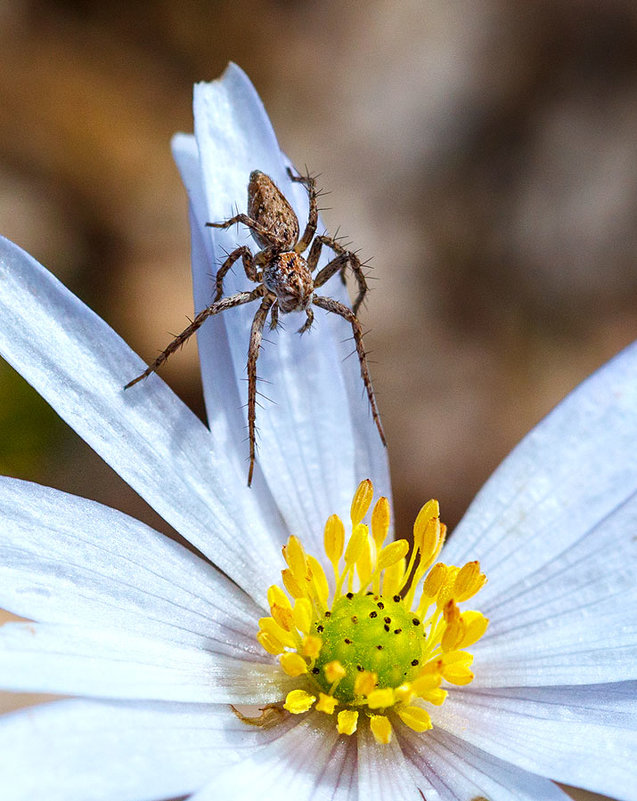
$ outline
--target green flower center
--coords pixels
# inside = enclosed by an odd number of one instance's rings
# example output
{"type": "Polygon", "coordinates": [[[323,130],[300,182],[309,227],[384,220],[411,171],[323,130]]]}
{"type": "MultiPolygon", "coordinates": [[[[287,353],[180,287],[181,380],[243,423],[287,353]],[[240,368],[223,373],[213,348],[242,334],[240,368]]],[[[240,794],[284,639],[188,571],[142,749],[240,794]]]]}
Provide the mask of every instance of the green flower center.
{"type": "Polygon", "coordinates": [[[323,641],[313,672],[316,682],[328,694],[331,688],[324,670],[325,665],[336,660],[345,668],[346,674],[339,682],[331,694],[342,703],[351,703],[355,699],[354,684],[357,674],[367,671],[377,674],[378,686],[395,688],[416,677],[420,669],[425,632],[422,624],[416,616],[405,608],[399,595],[390,600],[382,596],[369,594],[364,596],[349,594],[353,597],[343,596],[334,603],[332,610],[315,624],[316,635],[323,641]]]}

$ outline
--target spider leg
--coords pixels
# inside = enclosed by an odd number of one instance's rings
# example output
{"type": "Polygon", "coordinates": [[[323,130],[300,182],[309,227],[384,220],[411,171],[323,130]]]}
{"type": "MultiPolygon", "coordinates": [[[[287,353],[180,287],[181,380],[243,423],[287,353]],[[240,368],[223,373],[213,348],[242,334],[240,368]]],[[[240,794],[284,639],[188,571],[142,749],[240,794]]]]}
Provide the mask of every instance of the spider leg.
{"type": "Polygon", "coordinates": [[[326,283],[336,272],[344,270],[349,261],[347,255],[338,255],[318,272],[314,280],[314,287],[317,288],[326,283]]]}
{"type": "Polygon", "coordinates": [[[256,267],[253,255],[247,246],[240,246],[230,253],[217,272],[215,280],[216,292],[213,303],[219,302],[223,295],[223,281],[227,273],[238,259],[242,257],[243,267],[247,277],[252,281],[256,283],[260,283],[261,277],[256,267]]]}
{"type": "Polygon", "coordinates": [[[294,248],[295,252],[300,254],[308,248],[316,232],[318,217],[318,206],[317,201],[318,195],[315,178],[309,175],[295,175],[289,167],[288,174],[292,181],[304,184],[307,189],[309,197],[309,212],[308,219],[304,233],[294,248]]]}
{"type": "Polygon", "coordinates": [[[241,213],[236,215],[229,219],[220,223],[206,222],[206,226],[215,228],[226,229],[237,223],[241,223],[245,225],[253,231],[259,236],[270,242],[274,243],[277,239],[273,232],[245,214],[241,213]]]}
{"type": "Polygon", "coordinates": [[[250,455],[249,460],[248,487],[251,485],[256,455],[255,436],[256,406],[256,383],[257,379],[256,366],[262,340],[263,329],[269,310],[275,300],[275,295],[268,294],[263,299],[253,319],[250,337],[247,366],[248,382],[248,418],[250,455]]]}
{"type": "Polygon", "coordinates": [[[123,389],[128,389],[157,370],[162,364],[194,334],[207,318],[231,308],[248,303],[263,295],[265,288],[261,285],[250,292],[239,292],[215,302],[197,314],[189,326],[177,336],[145,371],[126,385],[123,389]]]}
{"type": "MultiPolygon", "coordinates": [[[[310,271],[313,272],[317,265],[323,245],[331,248],[338,256],[318,273],[317,280],[337,259],[342,258],[340,266],[341,278],[345,281],[345,269],[348,263],[358,283],[358,294],[351,308],[356,315],[368,290],[367,284],[359,258],[355,253],[346,249],[334,238],[323,235],[315,236],[307,261],[310,271]]],[[[318,286],[325,282],[339,268],[335,267],[333,272],[325,275],[318,286]]]]}
{"type": "Polygon", "coordinates": [[[372,413],[373,418],[383,444],[387,444],[377,408],[365,353],[362,330],[359,322],[354,312],[342,303],[330,298],[315,295],[312,302],[319,307],[341,316],[351,324],[357,354],[359,359],[362,379],[366,390],[372,413]]]}
{"type": "Polygon", "coordinates": [[[277,328],[279,320],[279,309],[278,304],[275,303],[272,307],[271,311],[270,330],[274,330],[277,328]]]}
{"type": "Polygon", "coordinates": [[[309,306],[306,310],[306,314],[307,318],[304,324],[298,329],[298,333],[302,334],[309,330],[314,320],[314,314],[312,309],[309,306]]]}

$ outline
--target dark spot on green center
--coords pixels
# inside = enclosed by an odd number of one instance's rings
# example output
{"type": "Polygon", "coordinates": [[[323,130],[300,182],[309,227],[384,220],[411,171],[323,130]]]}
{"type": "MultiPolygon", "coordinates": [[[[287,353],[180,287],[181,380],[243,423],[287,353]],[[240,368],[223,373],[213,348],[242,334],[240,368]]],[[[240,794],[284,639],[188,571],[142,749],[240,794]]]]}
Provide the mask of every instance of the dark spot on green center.
{"type": "Polygon", "coordinates": [[[348,673],[334,690],[334,695],[341,703],[348,703],[354,700],[354,683],[358,671],[366,670],[378,674],[378,687],[395,687],[414,678],[419,673],[424,631],[422,624],[414,625],[412,613],[404,607],[402,602],[375,595],[355,596],[351,597],[341,597],[336,601],[329,616],[316,626],[316,633],[324,643],[316,663],[319,672],[314,678],[324,692],[329,692],[330,687],[323,670],[325,664],[338,659],[348,673]],[[382,617],[376,613],[379,608],[384,611],[382,617]],[[391,621],[391,626],[384,622],[388,617],[391,621]]]}

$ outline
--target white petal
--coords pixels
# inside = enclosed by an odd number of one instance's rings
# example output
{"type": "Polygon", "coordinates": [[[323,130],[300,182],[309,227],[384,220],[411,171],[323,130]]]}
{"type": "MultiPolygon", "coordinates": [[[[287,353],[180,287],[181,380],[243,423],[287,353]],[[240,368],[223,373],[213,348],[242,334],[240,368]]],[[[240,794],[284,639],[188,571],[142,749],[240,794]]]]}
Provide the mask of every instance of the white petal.
{"type": "Polygon", "coordinates": [[[568,796],[549,780],[527,772],[500,760],[437,728],[424,734],[418,734],[400,725],[400,740],[404,754],[409,758],[417,771],[424,774],[439,794],[441,801],[464,801],[468,799],[487,798],[492,801],[568,801],[568,796]]]}
{"type": "Polygon", "coordinates": [[[390,799],[394,801],[421,801],[425,798],[429,801],[443,801],[444,796],[440,796],[428,780],[421,774],[413,770],[409,761],[404,756],[397,738],[394,733],[389,744],[378,746],[366,721],[362,721],[357,732],[358,748],[358,793],[360,799],[390,799]]]}
{"type": "MultiPolygon", "coordinates": [[[[330,321],[319,313],[311,335],[300,338],[295,331],[301,322],[295,314],[282,319],[287,329],[269,333],[259,359],[259,375],[268,398],[257,417],[260,441],[259,463],[288,527],[309,543],[319,542],[324,523],[331,512],[346,514],[354,488],[362,478],[371,477],[385,495],[389,490],[386,455],[360,396],[362,388],[357,364],[351,358],[344,363],[342,341],[351,335],[345,320],[330,321]]],[[[219,221],[245,207],[249,171],[257,168],[269,174],[298,209],[303,224],[308,206],[304,188],[291,182],[285,171],[286,164],[262,105],[247,77],[232,64],[219,82],[197,85],[195,92],[195,125],[201,168],[199,181],[192,167],[193,148],[177,140],[175,154],[189,189],[194,221],[202,232],[206,221],[219,221]]],[[[210,334],[202,330],[200,349],[205,386],[211,386],[216,368],[227,356],[209,355],[211,350],[229,346],[241,405],[246,401],[245,370],[250,325],[255,309],[250,305],[222,314],[228,338],[217,335],[221,325],[209,326],[210,334]]],[[[245,231],[236,229],[222,232],[205,229],[211,245],[194,247],[195,301],[202,306],[211,301],[210,274],[226,252],[250,240],[245,231]]],[[[227,295],[246,286],[247,279],[239,265],[224,285],[227,295]]],[[[246,454],[245,424],[235,432],[235,446],[246,454]]],[[[215,392],[207,395],[211,420],[217,414],[215,392]]]]}
{"type": "Polygon", "coordinates": [[[496,625],[490,636],[471,648],[475,658],[472,669],[476,675],[472,687],[500,687],[606,683],[637,679],[637,625],[634,604],[624,604],[623,596],[591,604],[582,603],[581,608],[567,613],[537,613],[537,622],[516,625],[516,617],[503,622],[502,630],[496,625]]]}
{"type": "Polygon", "coordinates": [[[616,685],[488,690],[454,690],[443,706],[431,712],[434,724],[500,759],[551,779],[630,801],[637,800],[634,766],[637,749],[637,686],[633,681],[616,685]]]}
{"type": "Polygon", "coordinates": [[[244,759],[250,750],[280,734],[280,729],[259,729],[240,722],[226,706],[76,701],[63,701],[0,717],[0,773],[4,797],[17,801],[155,801],[195,791],[211,778],[221,766],[244,759]]]}
{"type": "Polygon", "coordinates": [[[0,606],[24,617],[46,622],[77,623],[120,628],[186,644],[205,645],[208,650],[263,662],[263,651],[255,639],[258,618],[264,613],[246,594],[211,566],[175,542],[122,513],[91,501],[27,482],[0,477],[0,606]]]}
{"type": "Polygon", "coordinates": [[[153,375],[142,385],[123,391],[123,385],[142,370],[143,363],[108,326],[30,256],[7,240],[0,238],[0,353],[27,379],[55,409],[139,494],[147,500],[176,530],[206,554],[252,596],[262,601],[279,568],[280,557],[262,520],[254,498],[226,472],[227,461],[223,452],[214,451],[209,432],[160,379],[153,375]]]}
{"type": "Polygon", "coordinates": [[[567,595],[571,587],[586,586],[586,602],[612,594],[611,583],[621,590],[634,585],[636,552],[632,529],[616,524],[637,488],[637,344],[628,348],[582,384],[520,443],[481,490],[451,540],[442,557],[458,565],[470,559],[480,559],[490,581],[480,595],[479,607],[487,613],[503,604],[513,603],[517,615],[543,603],[561,584],[561,571],[568,573],[561,595],[567,595]],[[601,558],[593,559],[598,535],[601,553],[608,556],[616,549],[619,559],[608,574],[601,558]],[[580,556],[589,555],[578,567],[573,565],[573,548],[580,556]]]}
{"type": "Polygon", "coordinates": [[[243,799],[258,797],[260,801],[280,801],[285,798],[301,801],[357,801],[357,792],[351,768],[355,761],[355,738],[338,737],[333,717],[327,717],[317,712],[305,717],[285,734],[257,751],[253,751],[239,763],[221,771],[210,784],[192,797],[189,801],[218,801],[223,798],[243,799]]]}
{"type": "Polygon", "coordinates": [[[76,625],[21,623],[8,623],[0,627],[0,684],[4,689],[120,699],[133,699],[211,703],[253,704],[279,702],[295,684],[276,664],[249,662],[204,650],[110,629],[76,625]]]}
{"type": "Polygon", "coordinates": [[[476,680],[474,686],[500,686],[603,683],[637,678],[637,550],[628,533],[637,529],[637,493],[630,498],[535,575],[523,582],[516,592],[505,593],[502,601],[497,595],[484,605],[476,603],[490,618],[490,626],[482,640],[474,647],[476,680]]]}

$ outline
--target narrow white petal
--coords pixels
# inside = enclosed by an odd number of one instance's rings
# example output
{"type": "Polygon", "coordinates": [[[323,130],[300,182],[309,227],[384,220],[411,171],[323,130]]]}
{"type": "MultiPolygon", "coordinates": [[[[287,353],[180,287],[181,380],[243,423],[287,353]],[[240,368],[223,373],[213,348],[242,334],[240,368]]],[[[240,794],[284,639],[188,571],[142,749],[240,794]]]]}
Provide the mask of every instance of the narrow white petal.
{"type": "MultiPolygon", "coordinates": [[[[331,320],[319,313],[311,334],[300,338],[295,331],[303,321],[297,314],[284,317],[278,331],[269,333],[259,358],[260,389],[274,402],[264,401],[257,418],[260,444],[259,462],[270,490],[290,529],[309,542],[318,542],[325,520],[332,512],[346,513],[355,487],[362,478],[371,477],[385,495],[389,490],[386,455],[360,396],[362,389],[357,362],[351,358],[344,362],[342,341],[351,335],[345,320],[331,320]]],[[[252,240],[246,232],[237,228],[222,233],[204,228],[205,222],[222,220],[245,207],[249,172],[256,168],[268,173],[297,208],[303,226],[308,211],[304,188],[291,182],[285,171],[286,164],[262,105],[247,77],[232,64],[219,82],[197,85],[195,92],[195,122],[197,149],[177,139],[175,153],[190,195],[193,221],[199,230],[193,233],[195,289],[197,308],[211,302],[210,274],[232,248],[252,240]],[[195,155],[200,157],[200,175],[191,166],[195,155]],[[206,244],[199,243],[200,231],[205,231],[206,244]]],[[[222,323],[204,325],[200,338],[204,386],[212,386],[218,365],[227,363],[227,353],[211,355],[211,350],[229,348],[241,406],[246,398],[245,372],[250,323],[256,309],[247,306],[224,313],[222,323]],[[227,338],[218,334],[222,324],[227,328],[227,338]]],[[[239,264],[224,286],[227,295],[250,284],[239,264]]],[[[244,423],[234,434],[236,448],[247,455],[244,423]]],[[[212,421],[217,413],[218,393],[214,390],[206,395],[212,421]]],[[[337,281],[326,288],[326,293],[343,292],[337,281]]]]}
{"type": "Polygon", "coordinates": [[[536,622],[517,625],[515,617],[504,623],[502,632],[496,625],[488,638],[471,647],[475,657],[472,669],[476,675],[472,687],[503,687],[607,683],[637,679],[637,622],[634,605],[625,604],[621,596],[592,604],[582,604],[581,608],[567,613],[539,614],[536,622]]]}
{"type": "Polygon", "coordinates": [[[549,780],[522,770],[474,747],[437,728],[423,735],[412,731],[400,724],[399,729],[401,746],[406,757],[410,759],[416,771],[423,774],[438,792],[441,801],[464,801],[468,799],[487,798],[492,801],[568,801],[568,796],[549,780]]]}
{"type": "Polygon", "coordinates": [[[19,801],[154,801],[193,792],[206,783],[224,765],[241,761],[252,750],[280,734],[281,729],[257,729],[239,721],[227,706],[81,701],[58,702],[0,717],[0,773],[3,798],[19,801]]]}
{"type": "Polygon", "coordinates": [[[262,601],[281,560],[252,496],[226,469],[228,463],[223,451],[214,451],[209,432],[156,375],[125,392],[122,385],[143,370],[143,363],[108,326],[31,257],[6,239],[0,239],[0,353],[40,392],[56,411],[168,522],[258,600],[262,601]]]}
{"type": "MultiPolygon", "coordinates": [[[[245,381],[237,381],[228,339],[225,314],[211,317],[197,332],[198,346],[202,368],[202,379],[208,422],[215,449],[227,455],[228,470],[233,472],[237,484],[245,486],[247,482],[246,439],[246,422],[244,410],[247,387],[245,381]]],[[[201,212],[206,206],[198,149],[194,135],[178,134],[172,140],[173,154],[188,192],[190,202],[191,256],[193,267],[193,288],[196,311],[200,311],[211,302],[214,292],[211,275],[216,262],[212,238],[205,227],[207,216],[201,212]]],[[[280,547],[284,544],[290,532],[282,525],[279,511],[267,485],[263,480],[257,467],[250,493],[258,504],[262,517],[270,532],[272,540],[280,547]]]]}
{"type": "Polygon", "coordinates": [[[637,750],[637,698],[635,681],[616,685],[488,690],[454,690],[443,706],[434,710],[432,717],[435,725],[504,761],[551,779],[630,801],[637,800],[634,763],[637,750]]]}
{"type": "Polygon", "coordinates": [[[358,791],[360,799],[392,799],[392,801],[421,801],[425,798],[429,801],[444,801],[444,796],[440,796],[427,778],[417,771],[413,770],[410,761],[405,758],[395,733],[390,743],[385,745],[377,744],[366,721],[362,721],[357,732],[358,750],[358,791]]]}
{"type": "Polygon", "coordinates": [[[106,628],[91,628],[81,625],[8,623],[0,628],[0,686],[8,690],[42,692],[119,699],[132,699],[210,703],[254,704],[280,702],[296,682],[283,673],[278,664],[249,662],[204,650],[106,628]]]}
{"type": "MultiPolygon", "coordinates": [[[[489,614],[491,605],[507,617],[503,604],[512,603],[520,614],[546,603],[556,591],[563,597],[580,586],[585,587],[587,603],[613,593],[613,583],[618,590],[634,586],[636,551],[633,526],[624,525],[635,517],[633,500],[637,487],[637,347],[636,342],[582,384],[547,417],[511,453],[479,493],[442,556],[458,565],[470,559],[480,559],[490,581],[480,595],[480,608],[489,614]],[[606,571],[605,555],[612,559],[612,570],[606,571]],[[582,558],[578,567],[573,561],[582,558]]],[[[575,600],[566,598],[567,606],[575,600]]]]}
{"type": "Polygon", "coordinates": [[[491,621],[485,637],[474,647],[476,682],[474,686],[500,686],[603,683],[637,678],[637,548],[628,533],[637,529],[637,494],[633,494],[628,500],[537,573],[527,579],[514,591],[494,596],[481,608],[491,621]]]}
{"type": "Polygon", "coordinates": [[[320,713],[311,713],[282,736],[260,749],[249,753],[242,761],[219,772],[210,784],[194,795],[190,801],[219,801],[223,799],[245,799],[256,797],[261,801],[278,801],[289,798],[298,801],[355,801],[358,796],[351,768],[355,761],[355,738],[338,737],[333,717],[328,718],[320,713]]]}
{"type": "Polygon", "coordinates": [[[114,627],[187,644],[205,645],[208,650],[258,661],[263,661],[263,651],[256,641],[257,620],[264,613],[246,594],[210,565],[181,546],[125,514],[91,501],[27,482],[0,476],[0,606],[24,617],[52,623],[83,623],[92,626],[114,627]]]}

